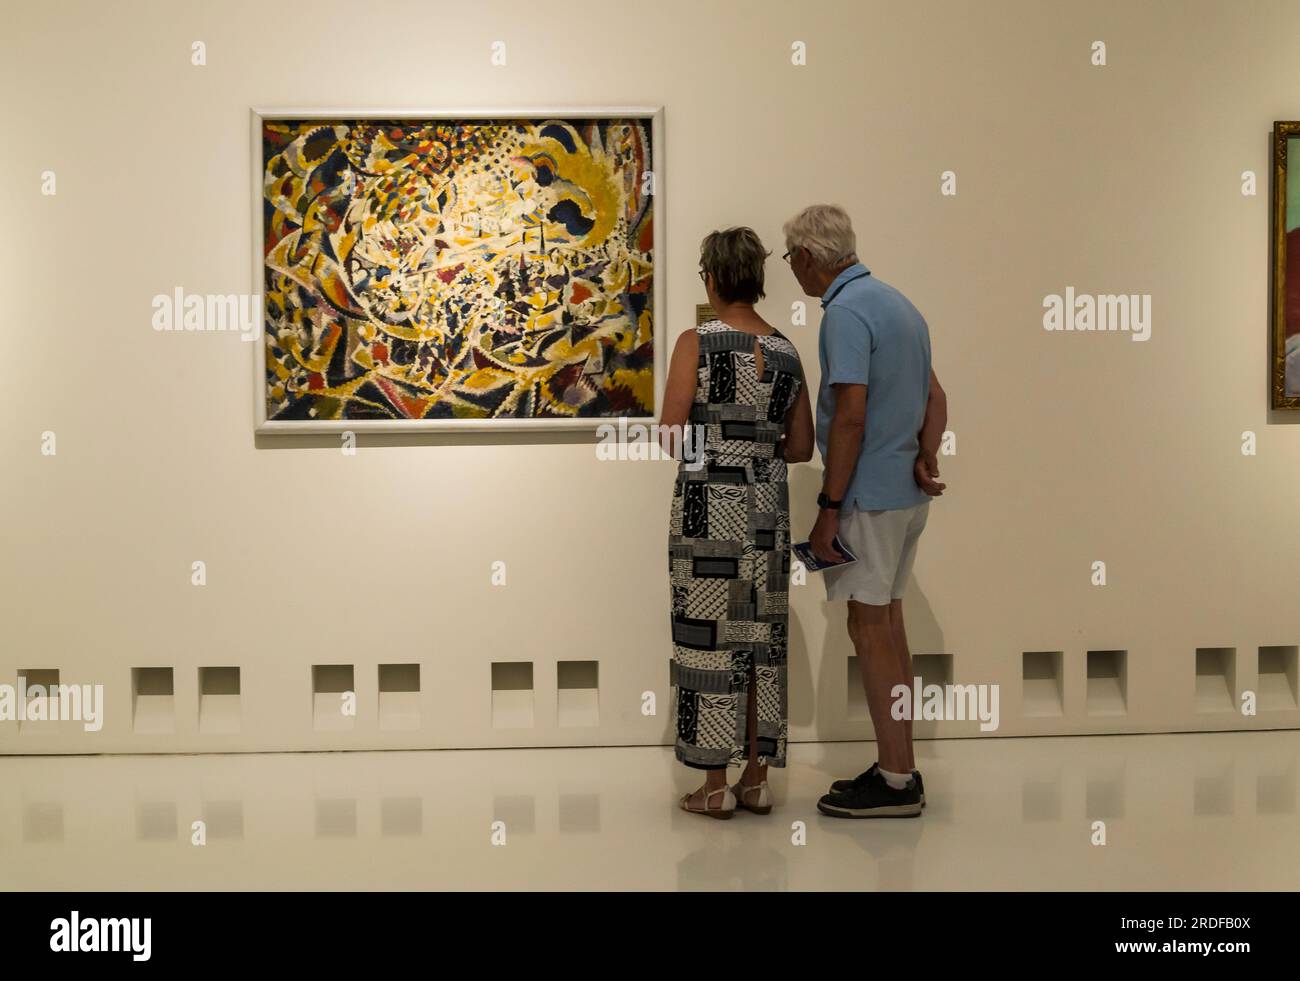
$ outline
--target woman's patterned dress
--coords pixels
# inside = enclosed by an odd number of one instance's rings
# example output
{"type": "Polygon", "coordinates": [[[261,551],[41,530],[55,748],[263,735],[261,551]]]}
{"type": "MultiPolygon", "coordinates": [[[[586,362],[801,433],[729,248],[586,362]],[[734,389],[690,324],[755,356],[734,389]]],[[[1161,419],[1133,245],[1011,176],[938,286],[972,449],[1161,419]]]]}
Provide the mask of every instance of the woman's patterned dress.
{"type": "Polygon", "coordinates": [[[696,394],[689,420],[705,438],[696,442],[696,461],[680,463],[672,501],[669,544],[673,653],[670,681],[676,689],[676,758],[689,766],[712,768],[743,761],[748,753],[747,711],[749,698],[757,699],[757,749],[760,761],[783,768],[786,758],[788,689],[787,638],[790,527],[786,463],[779,448],[786,417],[802,386],[802,368],[795,348],[779,331],[765,337],[737,331],[716,320],[697,327],[700,353],[696,394]],[[756,375],[755,340],[763,347],[763,377],[756,375]]]}

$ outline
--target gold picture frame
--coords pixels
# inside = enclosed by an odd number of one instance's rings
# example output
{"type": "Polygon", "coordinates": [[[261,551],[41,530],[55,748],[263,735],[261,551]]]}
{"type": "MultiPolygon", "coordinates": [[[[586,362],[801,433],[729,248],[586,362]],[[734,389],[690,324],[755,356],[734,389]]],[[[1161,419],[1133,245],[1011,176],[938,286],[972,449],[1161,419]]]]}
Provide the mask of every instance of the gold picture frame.
{"type": "Polygon", "coordinates": [[[1300,121],[1275,121],[1273,129],[1273,199],[1271,227],[1271,258],[1270,375],[1271,405],[1273,409],[1300,409],[1300,162],[1294,174],[1288,175],[1288,156],[1293,149],[1300,158],[1300,121]]]}

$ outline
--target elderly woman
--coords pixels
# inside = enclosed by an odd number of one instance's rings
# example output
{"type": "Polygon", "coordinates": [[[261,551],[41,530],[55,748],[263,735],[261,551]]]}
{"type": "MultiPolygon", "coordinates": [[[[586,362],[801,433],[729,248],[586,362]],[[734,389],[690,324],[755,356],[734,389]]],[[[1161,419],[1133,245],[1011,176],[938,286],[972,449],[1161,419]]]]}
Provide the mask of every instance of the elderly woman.
{"type": "Polygon", "coordinates": [[[795,346],[756,312],[755,305],[764,295],[764,263],[768,254],[754,230],[742,227],[710,233],[701,244],[700,274],[716,318],[682,334],[673,348],[660,425],[691,428],[695,439],[686,439],[672,498],[669,542],[673,655],[671,671],[676,694],[676,759],[706,773],[704,786],[680,799],[682,809],[716,818],[730,818],[738,807],[763,815],[772,811],[766,767],[785,765],[787,734],[787,612],[790,544],[787,463],[809,461],[814,447],[813,414],[795,346]],[[745,765],[737,785],[727,786],[727,766],[745,765]]]}

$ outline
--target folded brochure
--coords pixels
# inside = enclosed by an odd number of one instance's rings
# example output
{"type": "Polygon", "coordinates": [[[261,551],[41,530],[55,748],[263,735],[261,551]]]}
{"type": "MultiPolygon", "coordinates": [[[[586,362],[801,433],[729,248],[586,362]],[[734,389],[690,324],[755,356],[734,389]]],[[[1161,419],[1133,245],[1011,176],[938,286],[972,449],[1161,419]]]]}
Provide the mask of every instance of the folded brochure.
{"type": "Polygon", "coordinates": [[[809,542],[795,544],[791,547],[795,555],[808,571],[813,572],[821,571],[827,568],[837,567],[849,564],[856,561],[857,557],[850,552],[836,536],[833,540],[833,544],[836,551],[845,557],[843,561],[838,562],[822,560],[813,553],[809,542]]]}

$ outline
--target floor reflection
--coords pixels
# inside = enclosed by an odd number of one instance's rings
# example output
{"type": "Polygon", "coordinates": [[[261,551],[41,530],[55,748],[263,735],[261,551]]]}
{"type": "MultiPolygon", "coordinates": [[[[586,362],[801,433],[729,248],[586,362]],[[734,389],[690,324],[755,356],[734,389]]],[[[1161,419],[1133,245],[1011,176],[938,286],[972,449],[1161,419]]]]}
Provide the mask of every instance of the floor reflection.
{"type": "Polygon", "coordinates": [[[1297,810],[1300,732],[1279,732],[931,741],[919,745],[929,805],[919,820],[841,821],[818,814],[814,803],[832,779],[857,773],[873,759],[871,743],[793,744],[788,769],[771,772],[777,807],[768,817],[743,812],[725,823],[684,813],[674,803],[700,776],[675,764],[667,748],[177,756],[0,758],[7,793],[0,796],[0,887],[8,889],[524,889],[779,890],[1042,889],[1300,889],[1300,821],[1297,810]],[[1216,862],[1199,861],[1206,854],[1236,856],[1216,862]]]}

